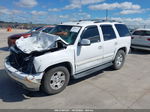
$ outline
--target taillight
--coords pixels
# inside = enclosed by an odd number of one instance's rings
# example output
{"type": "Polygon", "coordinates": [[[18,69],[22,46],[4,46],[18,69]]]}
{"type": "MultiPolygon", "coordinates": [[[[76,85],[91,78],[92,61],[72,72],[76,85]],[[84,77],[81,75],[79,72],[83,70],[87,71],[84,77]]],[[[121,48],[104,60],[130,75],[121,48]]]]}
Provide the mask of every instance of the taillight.
{"type": "Polygon", "coordinates": [[[150,38],[146,39],[149,41],[150,41],[150,38]]]}

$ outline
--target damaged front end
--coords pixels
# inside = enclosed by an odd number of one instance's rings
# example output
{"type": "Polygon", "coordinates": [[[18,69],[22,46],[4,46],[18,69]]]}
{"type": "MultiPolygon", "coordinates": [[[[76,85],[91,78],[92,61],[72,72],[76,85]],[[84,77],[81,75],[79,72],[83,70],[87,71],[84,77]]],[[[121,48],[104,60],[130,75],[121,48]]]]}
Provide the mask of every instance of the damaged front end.
{"type": "Polygon", "coordinates": [[[5,69],[10,77],[26,88],[30,90],[39,90],[41,84],[41,80],[43,76],[44,72],[40,73],[37,73],[35,69],[34,62],[34,58],[38,56],[42,55],[49,52],[53,52],[58,50],[66,48],[66,44],[65,44],[60,40],[57,37],[57,39],[50,35],[49,37],[47,36],[46,35],[47,40],[46,41],[43,39],[37,40],[38,38],[30,37],[26,39],[24,39],[22,38],[17,41],[15,46],[12,46],[10,49],[10,55],[6,58],[5,63],[5,69]],[[45,43],[41,42],[44,41],[45,41],[45,43]]]}
{"type": "Polygon", "coordinates": [[[34,68],[33,62],[34,56],[31,54],[26,54],[19,49],[15,46],[13,47],[11,47],[10,50],[10,54],[7,59],[7,60],[10,64],[10,65],[19,71],[20,71],[27,74],[36,74],[36,72],[34,68]]]}
{"type": "Polygon", "coordinates": [[[37,73],[35,70],[33,62],[34,56],[33,56],[30,54],[26,54],[24,53],[15,46],[10,48],[10,55],[6,58],[5,63],[5,69],[9,76],[13,79],[18,83],[22,85],[23,87],[33,91],[38,91],[40,87],[41,83],[41,79],[42,79],[44,73],[37,73]]]}

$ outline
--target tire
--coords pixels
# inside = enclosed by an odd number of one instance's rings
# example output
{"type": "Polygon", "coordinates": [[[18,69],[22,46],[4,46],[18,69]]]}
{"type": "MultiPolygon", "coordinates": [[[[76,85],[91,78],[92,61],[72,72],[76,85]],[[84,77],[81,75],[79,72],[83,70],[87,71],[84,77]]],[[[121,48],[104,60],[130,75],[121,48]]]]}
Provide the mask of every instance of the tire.
{"type": "Polygon", "coordinates": [[[62,66],[57,67],[53,68],[46,72],[44,76],[42,81],[42,85],[41,87],[44,92],[50,95],[56,94],[59,93],[65,89],[68,84],[70,77],[70,76],[69,72],[67,68],[62,66]]]}
{"type": "Polygon", "coordinates": [[[113,69],[117,70],[121,69],[124,64],[125,60],[125,52],[123,50],[119,50],[117,53],[115,58],[113,62],[113,69]]]}

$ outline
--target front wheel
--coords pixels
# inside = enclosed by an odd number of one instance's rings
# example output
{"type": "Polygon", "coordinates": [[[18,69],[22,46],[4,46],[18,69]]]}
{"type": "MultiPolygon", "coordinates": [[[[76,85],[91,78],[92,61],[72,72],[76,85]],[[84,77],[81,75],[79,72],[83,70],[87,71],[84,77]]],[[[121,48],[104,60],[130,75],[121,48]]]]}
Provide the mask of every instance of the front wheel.
{"type": "Polygon", "coordinates": [[[47,72],[45,74],[42,81],[42,89],[45,93],[50,94],[56,94],[64,90],[68,84],[70,77],[70,75],[66,67],[60,66],[61,67],[56,67],[51,69],[47,72]]]}
{"type": "Polygon", "coordinates": [[[119,50],[116,55],[115,59],[113,63],[113,68],[116,70],[122,69],[120,68],[123,66],[125,59],[125,52],[123,50],[119,50]]]}

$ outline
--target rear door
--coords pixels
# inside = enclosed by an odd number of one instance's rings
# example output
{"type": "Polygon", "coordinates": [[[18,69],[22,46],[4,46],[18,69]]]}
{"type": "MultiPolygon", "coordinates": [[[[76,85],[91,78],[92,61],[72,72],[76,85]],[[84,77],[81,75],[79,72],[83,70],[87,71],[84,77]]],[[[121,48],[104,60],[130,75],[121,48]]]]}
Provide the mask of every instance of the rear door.
{"type": "Polygon", "coordinates": [[[114,57],[115,53],[118,43],[117,42],[117,38],[114,30],[112,25],[102,25],[100,26],[103,34],[104,43],[103,41],[104,58],[103,61],[105,63],[112,61],[114,57]]]}

